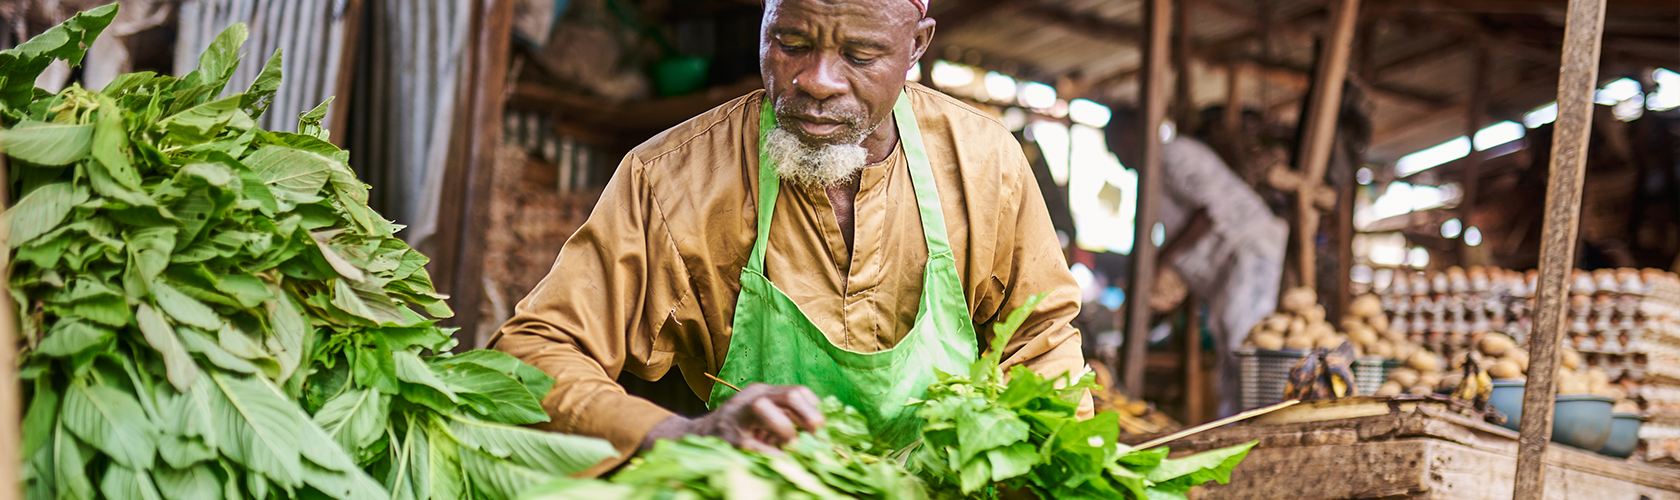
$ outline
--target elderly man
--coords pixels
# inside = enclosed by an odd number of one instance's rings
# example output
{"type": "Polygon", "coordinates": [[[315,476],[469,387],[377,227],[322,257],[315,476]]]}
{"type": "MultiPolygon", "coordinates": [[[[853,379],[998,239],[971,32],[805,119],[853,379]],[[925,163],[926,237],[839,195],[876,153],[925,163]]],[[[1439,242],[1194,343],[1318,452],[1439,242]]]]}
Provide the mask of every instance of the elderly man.
{"type": "Polygon", "coordinates": [[[833,396],[865,413],[876,435],[903,445],[915,438],[919,424],[908,404],[935,381],[935,373],[963,371],[992,337],[990,327],[1035,293],[1050,293],[1006,347],[1005,360],[1051,376],[1082,369],[1080,338],[1069,323],[1078,313],[1079,292],[1063,258],[1044,203],[1018,144],[996,118],[906,80],[904,75],[929,46],[936,25],[918,0],[769,0],[762,20],[760,55],[765,91],[748,94],[679,125],[632,150],[624,159],[589,219],[563,247],[549,275],[520,304],[493,343],[558,380],[543,402],[552,419],[546,429],[608,439],[622,454],[590,471],[601,474],[658,439],[694,435],[717,436],[746,449],[773,450],[823,423],[818,397],[833,396]],[[646,381],[660,380],[673,365],[712,411],[689,419],[627,392],[615,380],[624,370],[646,381]],[[712,383],[712,375],[743,391],[712,383]]]}

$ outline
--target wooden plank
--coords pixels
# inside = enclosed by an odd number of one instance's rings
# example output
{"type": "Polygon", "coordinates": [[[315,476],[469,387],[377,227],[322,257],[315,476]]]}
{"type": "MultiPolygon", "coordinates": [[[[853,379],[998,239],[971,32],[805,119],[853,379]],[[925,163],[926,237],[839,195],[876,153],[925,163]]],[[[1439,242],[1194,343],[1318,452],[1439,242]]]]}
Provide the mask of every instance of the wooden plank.
{"type": "Polygon", "coordinates": [[[329,137],[331,142],[341,148],[346,147],[350,134],[342,132],[350,130],[347,122],[353,88],[356,60],[355,56],[358,51],[365,2],[361,0],[347,0],[342,18],[335,23],[339,26],[339,32],[335,40],[339,45],[337,53],[328,56],[337,58],[336,81],[330,82],[332,95],[336,97],[329,111],[328,125],[342,131],[329,137]]]}
{"type": "Polygon", "coordinates": [[[1556,119],[1543,227],[1535,327],[1530,338],[1532,359],[1524,397],[1514,498],[1519,500],[1545,497],[1546,485],[1543,462],[1550,441],[1557,368],[1561,357],[1559,343],[1564,331],[1569,279],[1573,271],[1586,158],[1592,125],[1593,101],[1597,77],[1606,0],[1570,0],[1558,88],[1558,114],[1556,119]]]}
{"type": "MultiPolygon", "coordinates": [[[[1353,39],[1360,4],[1360,0],[1338,0],[1333,8],[1332,23],[1321,50],[1320,68],[1301,128],[1304,134],[1301,163],[1298,167],[1310,183],[1317,184],[1323,177],[1328,166],[1330,152],[1333,145],[1353,39]]],[[[1316,288],[1316,243],[1320,214],[1314,207],[1311,196],[1296,196],[1296,229],[1297,269],[1301,274],[1301,287],[1316,288]]]]}
{"type": "MultiPolygon", "coordinates": [[[[1475,135],[1488,123],[1487,112],[1489,105],[1490,82],[1492,62],[1489,49],[1486,43],[1479,40],[1473,43],[1475,75],[1472,84],[1472,92],[1465,119],[1466,135],[1474,141],[1475,135]]],[[[1463,188],[1463,195],[1459,204],[1459,219],[1463,227],[1468,228],[1470,224],[1470,215],[1474,212],[1481,174],[1481,166],[1487,156],[1486,152],[1476,150],[1473,146],[1471,151],[1464,160],[1465,164],[1461,184],[1463,188]]],[[[1459,238],[1457,247],[1459,266],[1479,265],[1483,262],[1468,262],[1467,258],[1474,254],[1470,250],[1465,238],[1459,238]]]]}
{"type": "Polygon", "coordinates": [[[456,316],[452,323],[462,328],[457,334],[460,349],[469,349],[483,344],[476,337],[482,297],[484,293],[482,281],[484,248],[483,237],[488,224],[491,179],[501,143],[513,6],[512,0],[481,0],[472,38],[473,51],[469,87],[473,89],[466,119],[469,125],[465,143],[464,190],[456,242],[449,242],[457,247],[451,293],[456,316]]]}
{"type": "Polygon", "coordinates": [[[1184,392],[1186,413],[1183,422],[1187,425],[1197,425],[1205,420],[1202,388],[1204,383],[1201,365],[1202,352],[1201,347],[1202,331],[1200,302],[1194,293],[1189,293],[1184,299],[1188,315],[1186,323],[1186,331],[1184,337],[1184,392]]]}
{"type": "Polygon", "coordinates": [[[1141,400],[1143,393],[1144,362],[1151,316],[1148,301],[1153,284],[1158,250],[1151,238],[1153,227],[1158,220],[1162,195],[1161,166],[1162,143],[1159,133],[1165,114],[1167,102],[1165,79],[1167,68],[1172,4],[1167,0],[1145,0],[1144,17],[1149,33],[1143,44],[1144,71],[1139,104],[1143,111],[1140,129],[1143,164],[1136,167],[1139,171],[1139,197],[1135,226],[1130,279],[1126,336],[1125,381],[1127,396],[1141,400]]]}
{"type": "Polygon", "coordinates": [[[1172,64],[1175,75],[1175,86],[1174,97],[1171,111],[1178,130],[1187,132],[1196,128],[1198,117],[1194,95],[1192,59],[1192,44],[1191,1],[1185,0],[1177,3],[1173,12],[1174,28],[1172,38],[1172,64]]]}
{"type": "MultiPolygon", "coordinates": [[[[17,348],[21,335],[18,324],[16,305],[12,303],[12,294],[0,294],[0,493],[0,497],[23,498],[20,474],[22,400],[18,377],[17,348]]],[[[9,217],[5,217],[6,209],[0,209],[0,248],[9,248],[10,226],[9,217]]],[[[9,251],[0,251],[0,283],[9,283],[9,251]]],[[[0,155],[0,186],[9,186],[7,161],[5,155],[0,155]]],[[[0,189],[0,207],[10,206],[9,189],[0,189]]]]}

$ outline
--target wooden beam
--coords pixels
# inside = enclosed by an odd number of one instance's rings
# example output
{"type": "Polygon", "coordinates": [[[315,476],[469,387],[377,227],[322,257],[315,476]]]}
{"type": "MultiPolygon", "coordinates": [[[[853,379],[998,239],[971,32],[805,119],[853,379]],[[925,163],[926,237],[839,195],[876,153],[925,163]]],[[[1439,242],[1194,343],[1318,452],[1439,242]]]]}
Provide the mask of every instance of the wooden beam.
{"type": "MultiPolygon", "coordinates": [[[[1475,54],[1474,66],[1475,72],[1470,103],[1466,110],[1465,123],[1466,136],[1474,140],[1476,133],[1486,126],[1488,113],[1491,71],[1491,56],[1486,42],[1476,41],[1473,47],[1475,54]]],[[[1474,211],[1481,173],[1481,165],[1487,156],[1486,152],[1476,150],[1474,146],[1465,159],[1466,163],[1462,181],[1463,193],[1459,206],[1461,223],[1466,227],[1470,226],[1470,216],[1474,211]]],[[[1459,245],[1457,251],[1460,265],[1467,267],[1481,262],[1469,263],[1467,259],[1473,252],[1465,242],[1467,238],[1458,238],[1459,245]]]]}
{"type": "Polygon", "coordinates": [[[1384,75],[1405,69],[1415,64],[1427,61],[1437,61],[1452,53],[1463,49],[1465,41],[1457,37],[1449,37],[1440,42],[1393,59],[1372,67],[1372,82],[1384,75]]]}
{"type": "MultiPolygon", "coordinates": [[[[1306,114],[1301,121],[1303,137],[1299,169],[1306,177],[1307,182],[1316,184],[1324,177],[1335,140],[1337,124],[1359,8],[1360,0],[1338,0],[1333,10],[1332,24],[1321,48],[1320,67],[1306,114]]],[[[1296,198],[1296,242],[1298,270],[1301,274],[1301,286],[1316,290],[1316,266],[1317,238],[1320,214],[1307,192],[1301,191],[1296,198]]]]}
{"type": "Polygon", "coordinates": [[[1157,249],[1151,237],[1154,224],[1158,221],[1162,192],[1161,166],[1162,146],[1159,131],[1165,115],[1167,101],[1165,77],[1168,70],[1172,4],[1170,0],[1144,0],[1144,18],[1148,32],[1142,47],[1144,67],[1140,104],[1143,112],[1141,127],[1136,131],[1141,137],[1143,164],[1138,166],[1140,191],[1135,226],[1130,278],[1127,326],[1125,375],[1126,395],[1134,399],[1142,399],[1145,359],[1151,315],[1148,305],[1156,268],[1157,249]]]}
{"type": "MultiPolygon", "coordinates": [[[[1417,118],[1393,125],[1376,127],[1372,139],[1373,144],[1384,143],[1396,137],[1402,137],[1427,127],[1437,126],[1440,122],[1462,116],[1470,105],[1469,101],[1462,101],[1454,105],[1438,108],[1417,118]]],[[[1490,102],[1503,99],[1518,91],[1549,81],[1545,79],[1555,72],[1548,70],[1539,70],[1521,74],[1492,91],[1490,95],[1490,102]]]]}
{"type": "Polygon", "coordinates": [[[346,133],[349,129],[347,122],[353,88],[356,60],[355,56],[360,45],[360,31],[365,2],[361,0],[349,0],[345,6],[342,19],[334,24],[341,24],[339,52],[335,55],[338,59],[333,94],[336,98],[329,110],[328,125],[342,131],[329,137],[331,143],[341,148],[345,148],[350,135],[346,133]]]}
{"type": "Polygon", "coordinates": [[[1244,96],[1242,91],[1241,80],[1245,65],[1240,63],[1229,63],[1227,67],[1227,75],[1226,106],[1223,111],[1222,124],[1223,128],[1222,132],[1229,137],[1236,137],[1241,132],[1242,126],[1244,103],[1244,96]]]}
{"type": "Polygon", "coordinates": [[[1185,414],[1183,422],[1187,425],[1196,425],[1206,420],[1203,397],[1204,375],[1201,368],[1202,348],[1200,301],[1194,293],[1189,293],[1184,299],[1186,315],[1186,333],[1182,336],[1184,351],[1183,369],[1185,374],[1184,379],[1185,414]]]}
{"type": "Polygon", "coordinates": [[[1569,295],[1569,279],[1573,273],[1585,166],[1592,125],[1593,97],[1596,88],[1606,0],[1570,0],[1558,88],[1558,115],[1555,124],[1543,228],[1535,326],[1530,337],[1532,362],[1525,388],[1513,500],[1545,498],[1545,454],[1551,438],[1557,370],[1561,357],[1560,340],[1567,325],[1565,316],[1569,295]]]}
{"type": "Polygon", "coordinates": [[[1180,1],[1173,10],[1174,30],[1172,37],[1172,53],[1175,78],[1175,87],[1172,114],[1179,130],[1195,130],[1198,117],[1193,91],[1191,54],[1192,50],[1192,27],[1190,13],[1192,1],[1180,1]]]}
{"type": "Polygon", "coordinates": [[[483,294],[484,236],[488,225],[492,178],[502,140],[503,110],[506,98],[508,60],[510,52],[513,0],[479,0],[471,35],[473,48],[468,84],[473,90],[465,119],[470,124],[465,142],[464,187],[457,241],[451,243],[457,246],[451,293],[456,316],[451,322],[462,329],[456,334],[461,350],[482,346],[484,340],[476,337],[483,294]]]}

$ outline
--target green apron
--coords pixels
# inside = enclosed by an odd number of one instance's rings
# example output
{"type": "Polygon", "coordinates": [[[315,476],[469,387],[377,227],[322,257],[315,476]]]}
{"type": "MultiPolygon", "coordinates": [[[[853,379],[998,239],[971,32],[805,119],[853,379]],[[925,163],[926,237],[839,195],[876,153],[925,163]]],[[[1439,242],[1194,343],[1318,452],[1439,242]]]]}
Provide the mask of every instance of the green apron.
{"type": "MultiPolygon", "coordinates": [[[[854,352],[837,346],[804,314],[798,305],[770,282],[763,272],[768,233],[781,183],[774,164],[764,150],[765,136],[776,124],[769,97],[765,97],[760,120],[760,181],[756,240],[749,260],[741,275],[741,285],[729,347],[718,377],[741,388],[750,383],[809,386],[818,396],[833,396],[863,413],[869,420],[872,433],[895,446],[907,445],[919,435],[921,422],[906,404],[923,396],[927,387],[937,381],[935,369],[950,373],[964,373],[977,356],[977,340],[949,244],[937,187],[907,95],[900,93],[893,114],[908,163],[929,255],[924,274],[924,285],[916,319],[910,332],[893,348],[871,353],[854,352]]],[[[735,394],[734,389],[715,383],[708,404],[713,410],[735,394]]]]}

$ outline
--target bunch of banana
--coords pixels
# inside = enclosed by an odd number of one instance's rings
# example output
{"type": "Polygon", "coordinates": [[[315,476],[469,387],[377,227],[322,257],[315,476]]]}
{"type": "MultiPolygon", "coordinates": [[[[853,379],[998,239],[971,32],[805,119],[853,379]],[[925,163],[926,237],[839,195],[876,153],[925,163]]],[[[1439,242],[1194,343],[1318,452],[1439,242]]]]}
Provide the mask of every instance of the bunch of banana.
{"type": "Polygon", "coordinates": [[[1351,366],[1355,358],[1353,343],[1345,342],[1332,350],[1316,349],[1296,364],[1290,373],[1284,391],[1284,399],[1298,399],[1304,401],[1345,397],[1358,395],[1357,383],[1351,366]]]}

